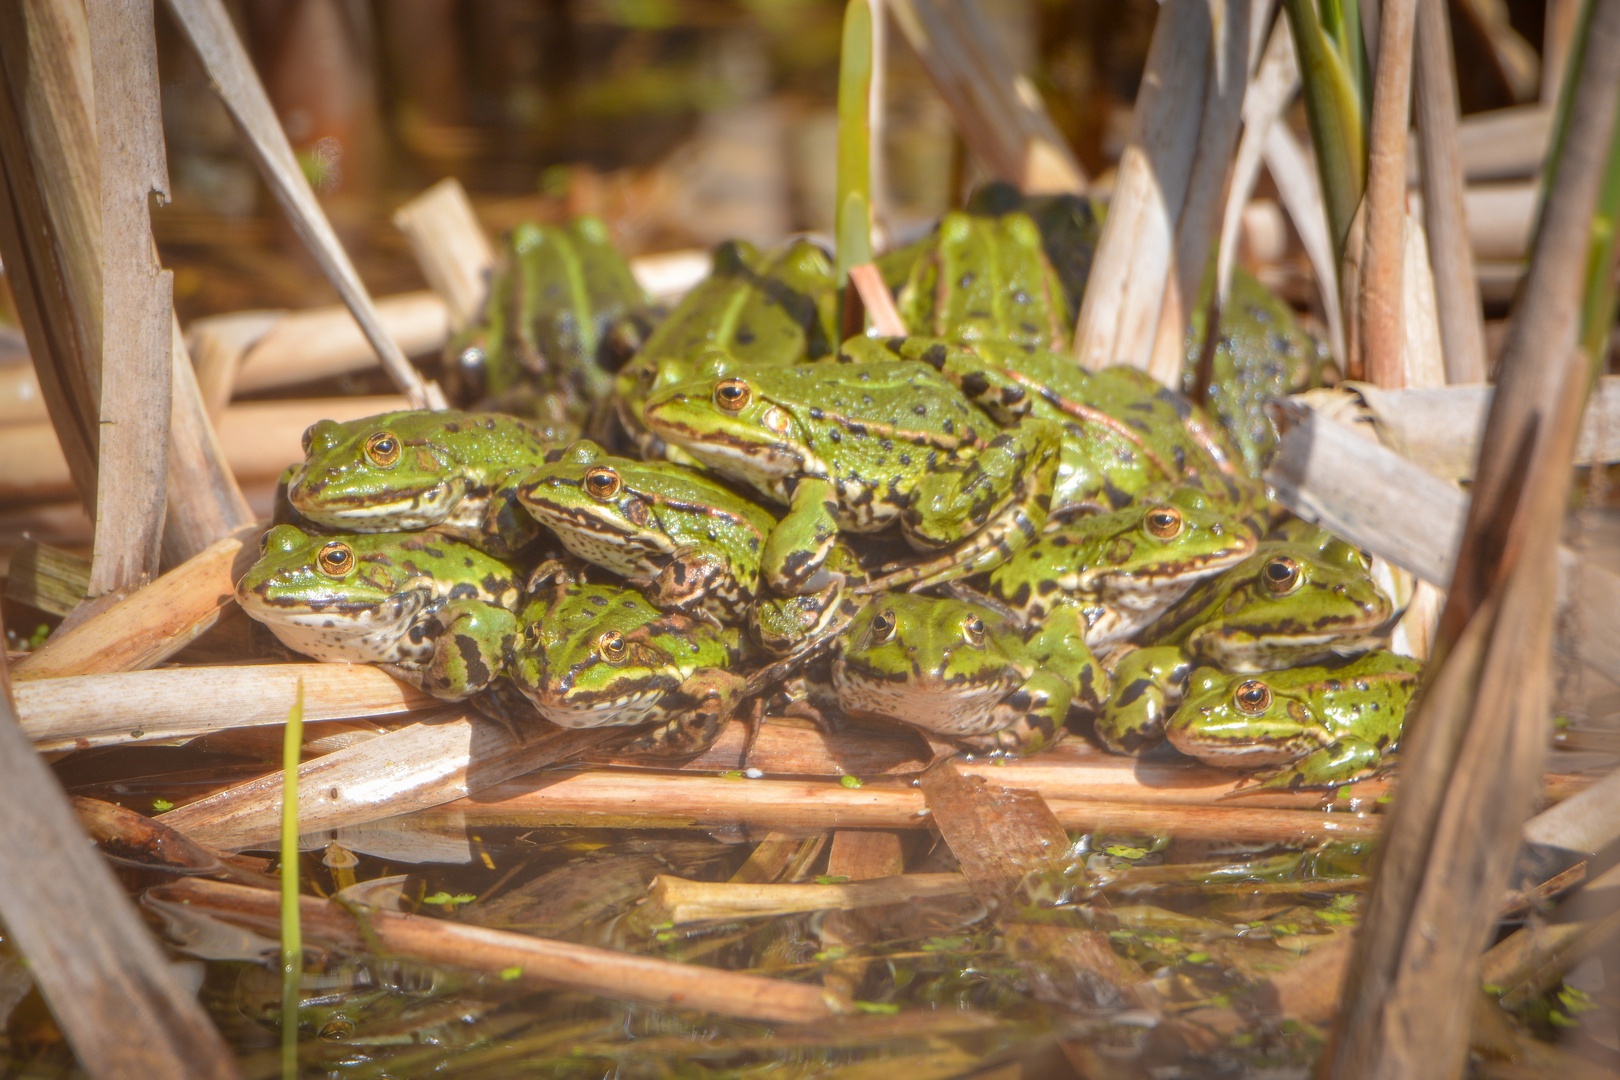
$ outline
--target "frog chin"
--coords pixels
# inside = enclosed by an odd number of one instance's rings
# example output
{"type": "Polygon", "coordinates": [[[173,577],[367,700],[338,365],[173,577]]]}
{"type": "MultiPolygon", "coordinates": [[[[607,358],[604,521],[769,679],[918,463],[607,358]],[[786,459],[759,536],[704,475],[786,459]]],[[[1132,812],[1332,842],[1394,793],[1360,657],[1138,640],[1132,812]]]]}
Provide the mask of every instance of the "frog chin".
{"type": "Polygon", "coordinates": [[[1296,760],[1316,745],[1303,733],[1295,737],[1248,741],[1207,736],[1195,729],[1173,729],[1166,733],[1168,741],[1180,752],[1217,767],[1247,770],[1265,766],[1285,764],[1296,760]]]}
{"type": "Polygon", "coordinates": [[[526,686],[520,687],[544,718],[560,727],[576,729],[617,726],[633,726],[655,719],[660,702],[669,688],[660,685],[612,697],[611,693],[566,695],[544,687],[535,690],[526,686]]]}
{"type": "Polygon", "coordinates": [[[429,598],[416,592],[404,592],[376,604],[293,611],[244,602],[243,606],[248,615],[264,623],[287,648],[324,662],[369,663],[425,663],[432,658],[434,646],[423,617],[429,598]]]}
{"type": "Polygon", "coordinates": [[[842,707],[849,712],[879,719],[898,720],[932,732],[948,736],[986,735],[1004,725],[995,709],[1010,691],[1004,680],[977,687],[952,686],[937,680],[910,680],[894,682],[864,677],[850,670],[842,659],[834,664],[834,679],[842,707]]]}

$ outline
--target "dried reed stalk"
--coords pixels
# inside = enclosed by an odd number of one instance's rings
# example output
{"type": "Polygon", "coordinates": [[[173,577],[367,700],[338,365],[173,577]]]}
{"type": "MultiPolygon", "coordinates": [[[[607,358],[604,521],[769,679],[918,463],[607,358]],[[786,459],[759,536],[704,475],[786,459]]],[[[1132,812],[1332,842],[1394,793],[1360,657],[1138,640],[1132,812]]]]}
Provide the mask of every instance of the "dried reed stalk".
{"type": "Polygon", "coordinates": [[[257,524],[239,531],[70,629],[56,632],[44,646],[21,660],[12,668],[15,679],[44,679],[86,674],[137,670],[153,666],[175,653],[215,623],[226,606],[234,603],[235,583],[257,557],[257,524]]]}
{"type": "Polygon", "coordinates": [[[381,323],[366,289],[315,198],[221,0],[168,0],[168,7],[207,73],[211,84],[235,122],[263,176],[321,270],[352,313],[395,383],[416,408],[444,408],[443,398],[437,387],[423,381],[381,323]]]}
{"type": "Polygon", "coordinates": [[[41,388],[82,504],[94,512],[101,349],[101,219],[99,177],[86,17],[82,6],[35,0],[0,6],[0,189],[0,252],[30,346],[41,388]]]}
{"type": "Polygon", "coordinates": [[[1172,244],[1198,146],[1198,130],[1209,73],[1214,0],[1169,0],[1160,7],[1133,118],[1133,133],[1118,166],[1116,184],[1092,266],[1075,331],[1074,355],[1085,368],[1096,370],[1117,363],[1148,369],[1172,259],[1172,244]]]}
{"type": "Polygon", "coordinates": [[[970,892],[970,883],[962,873],[931,873],[882,877],[831,884],[746,884],[699,882],[661,874],[653,879],[645,903],[651,911],[644,917],[653,923],[670,922],[679,925],[705,921],[776,916],[817,911],[846,911],[940,897],[960,896],[970,892]]]}
{"type": "Polygon", "coordinates": [[[1347,345],[1344,309],[1337,285],[1338,278],[1333,241],[1328,228],[1325,203],[1319,177],[1300,144],[1285,123],[1273,123],[1264,137],[1262,151],[1267,169],[1276,185],[1282,202],[1295,226],[1314,272],[1318,292],[1328,319],[1333,354],[1341,366],[1345,364],[1347,345]]]}
{"type": "MultiPolygon", "coordinates": [[[[1297,425],[1286,433],[1265,475],[1279,501],[1300,516],[1318,523],[1431,583],[1444,586],[1453,579],[1458,542],[1468,510],[1466,497],[1457,489],[1339,423],[1294,401],[1285,408],[1297,425]]],[[[1586,562],[1568,548],[1558,549],[1562,575],[1558,594],[1582,627],[1582,660],[1612,679],[1620,680],[1620,575],[1586,562]]]]}
{"type": "Polygon", "coordinates": [[[168,961],[128,901],[126,891],[90,844],[55,778],[19,729],[10,701],[4,653],[0,651],[0,813],[7,825],[0,832],[0,912],[10,944],[26,958],[29,972],[84,1069],[93,1077],[126,1080],[157,1076],[184,1078],[240,1078],[233,1056],[191,993],[180,986],[168,961]]]}
{"type": "Polygon", "coordinates": [[[1369,133],[1365,211],[1365,243],[1360,269],[1360,295],[1358,307],[1362,360],[1369,381],[1382,387],[1404,386],[1404,313],[1402,276],[1405,262],[1405,159],[1413,54],[1412,45],[1416,0],[1387,0],[1380,8],[1379,41],[1369,133]]]}
{"type": "MultiPolygon", "coordinates": [[[[236,480],[246,483],[276,479],[290,462],[303,459],[301,437],[309,425],[322,418],[345,421],[410,407],[405,397],[377,396],[254,402],[230,406],[220,417],[217,432],[202,426],[207,419],[199,416],[197,430],[218,447],[225,467],[236,480]]],[[[0,476],[0,500],[37,501],[60,497],[71,489],[71,478],[59,453],[53,453],[53,431],[48,424],[28,424],[0,430],[0,476]]],[[[241,494],[234,482],[227,488],[238,500],[241,494]]],[[[189,461],[194,468],[203,466],[195,457],[189,461]]]]}
{"type": "Polygon", "coordinates": [[[1463,175],[1458,133],[1458,103],[1445,0],[1416,0],[1416,100],[1417,126],[1422,135],[1419,146],[1429,261],[1434,280],[1447,380],[1452,383],[1483,383],[1486,377],[1486,356],[1481,302],[1468,243],[1468,228],[1463,205],[1463,175]]]}
{"type": "MultiPolygon", "coordinates": [[[[821,987],[704,967],[384,910],[367,910],[363,922],[334,902],[303,896],[299,905],[305,939],[354,954],[372,951],[470,970],[534,989],[565,989],[636,1001],[667,1008],[695,1010],[769,1023],[805,1023],[841,1014],[848,1007],[821,987]]],[[[215,882],[188,880],[148,890],[147,905],[185,904],[194,912],[205,912],[231,924],[274,936],[279,924],[276,894],[268,891],[215,882]]]]}
{"type": "Polygon", "coordinates": [[[1536,794],[1530,778],[1545,750],[1556,547],[1564,513],[1577,423],[1588,386],[1587,361],[1578,349],[1580,286],[1586,271],[1588,234],[1620,89],[1620,1],[1595,4],[1568,129],[1522,298],[1509,329],[1468,517],[1441,627],[1440,662],[1409,729],[1401,787],[1390,815],[1392,826],[1346,985],[1346,1009],[1326,1060],[1323,1076],[1459,1075],[1467,1047],[1467,989],[1496,913],[1481,901],[1504,887],[1518,836],[1536,794]]]}
{"type": "Polygon", "coordinates": [[[1036,90],[1026,77],[1015,73],[996,45],[997,39],[971,0],[890,0],[893,17],[951,111],[967,145],[993,175],[1031,193],[1064,192],[1085,193],[1087,183],[1085,173],[1050,120],[1036,90]]]}
{"type": "MultiPolygon", "coordinates": [[[[612,729],[548,729],[525,742],[465,707],[455,707],[436,719],[419,722],[306,763],[299,768],[299,788],[309,793],[299,806],[300,831],[309,834],[393,816],[459,799],[526,772],[564,760],[617,733],[612,729]]],[[[196,841],[227,851],[269,844],[279,833],[281,772],[277,771],[232,787],[159,816],[159,820],[196,841]]]]}
{"type": "Polygon", "coordinates": [[[1156,337],[1152,345],[1148,370],[1160,383],[1179,388],[1186,361],[1186,338],[1192,310],[1208,265],[1209,250],[1219,224],[1218,211],[1232,168],[1234,147],[1240,129],[1251,68],[1251,24],[1266,22],[1273,9],[1275,0],[1221,0],[1212,25],[1212,55],[1195,157],[1190,171],[1186,196],[1175,227],[1170,271],[1166,278],[1156,337]]]}
{"type": "MultiPolygon", "coordinates": [[[[916,829],[930,826],[928,810],[921,791],[872,784],[856,789],[824,781],[750,780],[683,775],[559,771],[484,788],[476,798],[461,799],[426,811],[419,820],[448,827],[557,824],[646,828],[711,828],[722,825],[804,834],[829,829],[916,829]]],[[[1190,839],[1237,839],[1289,843],[1373,837],[1381,827],[1376,815],[1251,808],[1237,802],[1218,806],[1132,804],[1047,797],[1046,802],[1064,829],[1124,835],[1168,834],[1190,839]]],[[[231,846],[204,836],[214,846],[231,846]]]]}
{"type": "Polygon", "coordinates": [[[159,104],[156,44],[150,0],[127,3],[93,0],[86,4],[100,160],[99,194],[102,223],[102,320],[117,331],[102,338],[95,546],[88,596],[122,593],[154,578],[159,571],[168,473],[169,420],[172,409],[172,368],[173,274],[159,267],[147,201],[154,194],[160,204],[168,202],[168,179],[159,104]]]}
{"type": "Polygon", "coordinates": [[[306,722],[400,714],[439,705],[438,701],[368,665],[288,664],[176,668],[19,681],[15,691],[17,710],[24,732],[42,752],[151,740],[174,740],[251,725],[282,725],[302,683],[306,722]]]}
{"type": "MultiPolygon", "coordinates": [[[[376,364],[376,355],[346,307],[337,305],[292,312],[245,312],[200,319],[190,325],[187,338],[195,358],[197,377],[212,413],[224,409],[234,393],[256,392],[300,384],[368,368],[376,364]]],[[[447,342],[451,329],[449,309],[435,293],[417,292],[377,299],[375,308],[386,330],[408,355],[436,354],[447,342]]]]}
{"type": "Polygon", "coordinates": [[[1599,852],[1620,837],[1620,771],[1617,771],[1566,800],[1535,816],[1524,826],[1523,835],[1526,842],[1583,853],[1599,852]]]}
{"type": "Polygon", "coordinates": [[[448,309],[452,327],[459,330],[476,320],[484,307],[495,267],[495,252],[479,224],[464,189],[456,179],[447,177],[401,207],[392,218],[395,225],[405,234],[433,292],[443,300],[448,309]]]}
{"type": "Polygon", "coordinates": [[[174,567],[256,520],[238,484],[216,430],[208,415],[182,337],[177,316],[170,317],[173,386],[168,468],[169,509],[164,522],[163,565],[174,567]]]}

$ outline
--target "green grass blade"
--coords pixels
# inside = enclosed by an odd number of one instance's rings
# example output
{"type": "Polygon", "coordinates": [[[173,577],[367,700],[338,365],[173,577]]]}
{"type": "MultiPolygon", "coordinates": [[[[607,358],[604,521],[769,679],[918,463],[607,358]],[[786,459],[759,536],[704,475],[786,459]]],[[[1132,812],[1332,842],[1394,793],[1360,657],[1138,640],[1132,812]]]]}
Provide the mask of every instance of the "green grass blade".
{"type": "Polygon", "coordinates": [[[871,10],[866,0],[850,0],[845,11],[838,89],[837,200],[835,219],[837,276],[841,285],[847,283],[849,268],[872,260],[870,233],[870,131],[869,102],[873,63],[873,34],[871,10]]]}
{"type": "Polygon", "coordinates": [[[299,680],[294,704],[286,720],[283,751],[284,782],[280,856],[282,996],[281,1025],[282,1072],[284,1080],[297,1080],[298,1015],[302,969],[301,927],[299,913],[299,853],[297,772],[301,757],[303,710],[303,683],[299,680]]]}
{"type": "MultiPolygon", "coordinates": [[[[1359,73],[1355,62],[1347,63],[1339,42],[1329,36],[1318,17],[1313,0],[1283,0],[1299,59],[1305,103],[1336,255],[1342,263],[1344,243],[1365,186],[1367,109],[1357,85],[1359,73]]],[[[1359,16],[1352,5],[1350,18],[1334,4],[1330,6],[1343,40],[1350,38],[1349,24],[1355,23],[1353,48],[1346,49],[1364,71],[1365,59],[1360,44],[1359,16]]]]}

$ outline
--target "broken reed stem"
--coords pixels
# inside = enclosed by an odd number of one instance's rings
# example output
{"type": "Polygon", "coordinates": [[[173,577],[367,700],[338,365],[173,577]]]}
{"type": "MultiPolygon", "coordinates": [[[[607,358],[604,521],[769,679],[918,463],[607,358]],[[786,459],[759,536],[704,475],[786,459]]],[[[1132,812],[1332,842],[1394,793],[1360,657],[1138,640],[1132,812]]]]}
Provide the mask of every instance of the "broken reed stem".
{"type": "Polygon", "coordinates": [[[16,679],[43,679],[85,674],[136,670],[153,666],[174,654],[215,623],[226,605],[233,604],[235,584],[257,557],[258,525],[249,525],[72,628],[53,635],[44,646],[17,662],[12,671],[16,679]]]}
{"type": "Polygon", "coordinates": [[[159,104],[156,42],[150,1],[89,0],[86,5],[100,160],[100,196],[102,223],[102,320],[117,330],[103,336],[94,550],[88,595],[92,598],[142,585],[158,574],[165,512],[173,383],[172,364],[173,274],[160,268],[150,225],[148,199],[170,200],[159,104]]]}
{"type": "MultiPolygon", "coordinates": [[[[376,947],[386,955],[457,967],[536,990],[564,989],[630,1000],[665,1008],[700,1011],[767,1023],[805,1023],[842,1014],[849,1006],[821,987],[624,953],[617,951],[377,909],[365,910],[363,927],[359,919],[332,902],[312,897],[300,898],[301,918],[309,939],[352,953],[365,953],[376,947]]],[[[275,893],[240,886],[200,880],[187,880],[150,889],[147,903],[187,905],[194,912],[205,912],[231,924],[273,933],[278,919],[275,893]]]]}
{"type": "Polygon", "coordinates": [[[1359,313],[1361,346],[1367,379],[1375,385],[1394,388],[1405,385],[1405,309],[1402,277],[1406,250],[1405,163],[1413,58],[1413,34],[1416,0],[1385,0],[1380,9],[1378,58],[1374,83],[1373,108],[1367,147],[1366,218],[1365,248],[1361,265],[1359,313]]]}
{"type": "Polygon", "coordinates": [[[1463,201],[1464,189],[1458,131],[1458,106],[1449,22],[1445,0],[1417,0],[1415,35],[1416,57],[1416,106],[1424,213],[1430,265],[1434,280],[1447,381],[1454,384],[1484,383],[1487,370],[1481,299],[1475,277],[1463,201]]]}
{"type": "Polygon", "coordinates": [[[1156,338],[1152,346],[1148,370],[1159,383],[1179,389],[1186,360],[1186,342],[1192,307],[1199,295],[1200,285],[1207,270],[1210,244],[1217,235],[1220,203],[1232,168],[1234,145],[1238,137],[1250,69],[1250,18],[1263,18],[1271,9],[1271,0],[1229,0],[1223,4],[1224,17],[1214,21],[1212,29],[1212,55],[1195,156],[1191,168],[1186,195],[1176,223],[1172,245],[1172,262],[1165,284],[1156,338]]]}
{"type": "Polygon", "coordinates": [[[26,960],[29,973],[85,1072],[94,1077],[173,1077],[179,1080],[230,1080],[241,1076],[231,1053],[191,992],[179,987],[172,967],[131,905],[124,888],[86,837],[55,777],[20,732],[7,693],[4,653],[0,653],[0,818],[7,824],[0,832],[0,911],[9,943],[26,960]]]}
{"type": "Polygon", "coordinates": [[[232,117],[264,179],[288,215],[289,220],[326,277],[350,309],[392,379],[416,408],[445,408],[439,388],[424,381],[382,325],[366,289],[315,197],[221,0],[168,0],[168,7],[208,75],[211,84],[232,117]]]}
{"type": "Polygon", "coordinates": [[[1560,399],[1522,447],[1521,489],[1507,547],[1512,559],[1458,638],[1441,641],[1440,660],[1406,729],[1402,783],[1390,812],[1390,825],[1346,982],[1344,1010],[1324,1061],[1323,1079],[1461,1075],[1468,1044],[1469,1015],[1479,956],[1496,918],[1523,824],[1532,807],[1546,744],[1556,548],[1571,476],[1574,431],[1586,388],[1586,361],[1578,351],[1566,358],[1560,399]]]}
{"type": "MultiPolygon", "coordinates": [[[[434,294],[441,298],[448,309],[451,326],[460,331],[481,315],[495,270],[496,254],[476,217],[466,193],[459,181],[452,177],[444,179],[402,206],[393,216],[393,222],[407,238],[434,294]]],[[[386,301],[378,301],[378,314],[388,323],[382,309],[386,301]]],[[[407,353],[418,351],[402,345],[407,353]]]]}
{"type": "Polygon", "coordinates": [[[1541,357],[1567,358],[1577,346],[1591,222],[1613,126],[1620,81],[1620,0],[1594,0],[1582,63],[1582,77],[1574,96],[1561,158],[1547,167],[1557,170],[1536,237],[1532,259],[1502,347],[1495,394],[1488,420],[1455,577],[1441,625],[1442,638],[1455,640],[1489,588],[1499,579],[1503,536],[1497,523],[1507,523],[1517,494],[1516,459],[1532,427],[1553,413],[1561,364],[1544,362],[1541,357]]]}
{"type": "Polygon", "coordinates": [[[1167,0],[1159,9],[1142,84],[1133,112],[1133,133],[1119,164],[1115,189],[1099,241],[1075,330],[1074,355],[1083,367],[1095,371],[1116,363],[1148,369],[1172,260],[1172,242],[1185,199],[1198,143],[1198,131],[1208,79],[1212,33],[1212,0],[1167,0]]]}

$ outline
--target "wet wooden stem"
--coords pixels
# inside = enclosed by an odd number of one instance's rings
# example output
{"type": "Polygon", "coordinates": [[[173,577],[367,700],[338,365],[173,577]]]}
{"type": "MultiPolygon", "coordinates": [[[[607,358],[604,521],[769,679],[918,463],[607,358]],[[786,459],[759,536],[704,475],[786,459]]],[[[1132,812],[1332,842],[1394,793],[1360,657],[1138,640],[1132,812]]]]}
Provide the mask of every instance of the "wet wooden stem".
{"type": "Polygon", "coordinates": [[[1359,316],[1361,323],[1360,338],[1368,381],[1387,387],[1404,386],[1404,302],[1402,277],[1405,248],[1405,158],[1413,56],[1412,43],[1416,0],[1388,0],[1381,6],[1378,59],[1368,146],[1365,247],[1361,266],[1359,316]]]}

